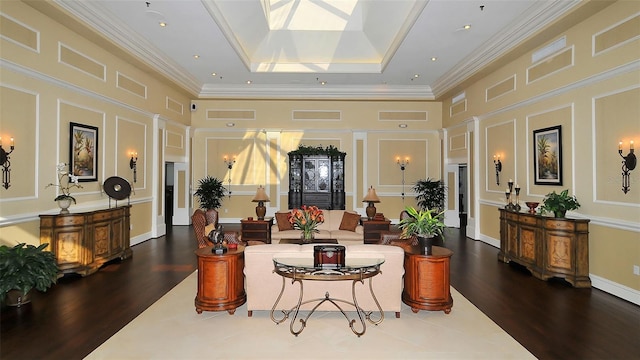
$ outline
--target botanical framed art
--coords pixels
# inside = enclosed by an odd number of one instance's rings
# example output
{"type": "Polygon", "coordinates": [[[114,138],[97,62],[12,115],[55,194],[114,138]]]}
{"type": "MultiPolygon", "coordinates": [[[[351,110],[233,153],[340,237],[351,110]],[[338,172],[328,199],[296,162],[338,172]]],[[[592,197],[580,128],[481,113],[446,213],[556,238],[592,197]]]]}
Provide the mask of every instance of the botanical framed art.
{"type": "Polygon", "coordinates": [[[70,164],[69,168],[73,175],[77,176],[79,181],[97,181],[98,173],[98,155],[97,151],[98,147],[98,128],[77,123],[70,123],[70,164]]]}
{"type": "Polygon", "coordinates": [[[534,183],[537,185],[562,185],[562,145],[561,126],[554,126],[533,131],[534,155],[534,183]]]}

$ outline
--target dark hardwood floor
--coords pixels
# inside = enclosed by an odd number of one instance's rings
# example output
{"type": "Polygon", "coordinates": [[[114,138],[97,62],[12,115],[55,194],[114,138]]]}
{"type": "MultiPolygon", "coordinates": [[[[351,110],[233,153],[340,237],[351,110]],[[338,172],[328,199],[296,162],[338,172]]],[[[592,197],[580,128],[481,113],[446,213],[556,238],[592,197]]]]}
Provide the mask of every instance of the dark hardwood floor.
{"type": "MultiPolygon", "coordinates": [[[[451,285],[537,357],[541,359],[640,359],[640,307],[596,289],[575,289],[562,280],[542,281],[534,278],[524,269],[516,265],[500,263],[497,259],[498,248],[469,239],[456,229],[448,229],[446,246],[455,252],[451,260],[451,285]]],[[[46,293],[34,293],[32,303],[19,308],[2,307],[0,323],[0,359],[81,359],[119,330],[196,269],[195,242],[192,229],[185,226],[176,226],[165,236],[133,246],[133,259],[108,264],[96,273],[87,277],[64,277],[46,293]]],[[[236,225],[226,225],[228,231],[236,225]]]]}

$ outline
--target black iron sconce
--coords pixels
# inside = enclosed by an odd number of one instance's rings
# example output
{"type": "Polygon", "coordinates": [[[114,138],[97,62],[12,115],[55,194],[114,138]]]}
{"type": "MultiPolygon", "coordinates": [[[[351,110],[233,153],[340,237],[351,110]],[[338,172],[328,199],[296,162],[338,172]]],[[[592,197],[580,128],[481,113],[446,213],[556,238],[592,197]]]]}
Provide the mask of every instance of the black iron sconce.
{"type": "Polygon", "coordinates": [[[500,155],[496,155],[492,156],[494,157],[493,161],[495,166],[496,184],[499,185],[500,185],[500,173],[502,170],[502,164],[500,160],[500,155]]]}
{"type": "Polygon", "coordinates": [[[231,196],[231,191],[230,187],[231,183],[231,171],[233,167],[233,166],[236,162],[236,156],[234,155],[232,159],[229,158],[225,155],[223,158],[223,160],[228,169],[228,178],[227,180],[228,184],[227,188],[229,199],[231,196]]]}
{"type": "Polygon", "coordinates": [[[618,151],[619,155],[623,158],[622,165],[622,191],[626,194],[630,189],[630,172],[635,169],[637,163],[637,159],[634,153],[634,142],[630,140],[629,149],[630,147],[629,153],[624,157],[622,147],[622,142],[619,142],[619,147],[618,151]]]}
{"type": "Polygon", "coordinates": [[[2,142],[0,137],[0,164],[2,167],[2,175],[3,187],[7,190],[10,186],[10,158],[9,156],[13,151],[15,147],[13,138],[11,138],[10,151],[6,152],[2,146],[2,142]]]}
{"type": "Polygon", "coordinates": [[[406,168],[409,163],[409,157],[405,157],[404,161],[403,159],[402,161],[400,157],[396,157],[396,162],[399,166],[402,173],[402,191],[401,195],[403,200],[405,199],[405,172],[406,168]]]}
{"type": "Polygon", "coordinates": [[[131,152],[130,155],[130,164],[129,162],[130,167],[133,171],[133,182],[136,183],[137,181],[137,164],[138,156],[137,152],[131,152]]]}

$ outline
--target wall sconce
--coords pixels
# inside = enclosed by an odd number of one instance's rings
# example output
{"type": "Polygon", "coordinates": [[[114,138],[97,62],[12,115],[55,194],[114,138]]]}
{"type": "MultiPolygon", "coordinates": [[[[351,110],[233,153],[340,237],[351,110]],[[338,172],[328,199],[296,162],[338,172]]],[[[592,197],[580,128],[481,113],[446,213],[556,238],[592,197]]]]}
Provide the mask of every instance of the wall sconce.
{"type": "Polygon", "coordinates": [[[630,187],[630,171],[634,170],[637,163],[637,159],[634,153],[634,142],[630,140],[629,149],[629,153],[625,156],[623,155],[622,148],[622,142],[619,142],[619,147],[618,151],[619,155],[623,158],[622,165],[622,190],[625,194],[629,191],[630,187]]]}
{"type": "Polygon", "coordinates": [[[134,183],[137,182],[137,164],[138,156],[137,152],[130,152],[130,161],[129,165],[130,167],[133,171],[133,181],[134,183]]]}
{"type": "Polygon", "coordinates": [[[270,200],[268,196],[265,191],[264,186],[260,185],[257,190],[256,194],[252,202],[258,202],[258,205],[256,207],[256,214],[259,220],[264,220],[264,219],[266,212],[266,207],[264,206],[264,202],[269,202],[270,200]]]}
{"type": "Polygon", "coordinates": [[[10,186],[10,158],[9,156],[13,151],[15,147],[14,144],[14,138],[11,138],[10,151],[6,152],[2,146],[2,142],[0,137],[0,163],[2,167],[2,175],[3,187],[7,190],[10,186]]]}
{"type": "Polygon", "coordinates": [[[496,184],[499,185],[500,185],[500,176],[499,178],[500,173],[502,170],[502,164],[500,160],[500,155],[494,155],[493,158],[494,158],[493,161],[495,166],[496,184]]]}
{"type": "Polygon", "coordinates": [[[402,193],[401,195],[404,202],[405,194],[405,172],[406,168],[409,163],[409,157],[405,157],[405,159],[401,161],[400,157],[396,157],[396,162],[399,166],[402,173],[402,193]]]}
{"type": "Polygon", "coordinates": [[[372,185],[368,190],[367,195],[363,198],[363,202],[368,202],[368,205],[366,209],[366,213],[369,220],[373,219],[377,211],[374,205],[374,203],[379,203],[380,201],[372,185]]]}
{"type": "Polygon", "coordinates": [[[225,155],[223,158],[223,160],[228,169],[228,177],[227,182],[228,180],[228,185],[227,189],[229,198],[231,197],[231,192],[230,188],[231,182],[231,178],[230,174],[234,164],[236,163],[236,156],[234,155],[232,159],[229,158],[225,155]]]}

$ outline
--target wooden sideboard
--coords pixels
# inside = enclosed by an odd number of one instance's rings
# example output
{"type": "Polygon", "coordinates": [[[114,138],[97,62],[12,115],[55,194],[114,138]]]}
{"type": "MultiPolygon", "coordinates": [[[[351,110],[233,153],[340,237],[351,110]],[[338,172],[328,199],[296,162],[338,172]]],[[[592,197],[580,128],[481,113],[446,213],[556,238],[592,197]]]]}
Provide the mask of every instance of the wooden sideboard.
{"type": "Polygon", "coordinates": [[[573,219],[546,217],[539,215],[500,209],[500,251],[498,255],[499,260],[507,263],[512,261],[524,266],[537,278],[544,280],[554,277],[563,278],[575,287],[590,287],[588,245],[589,247],[588,229],[589,219],[573,219]]]}
{"type": "Polygon", "coordinates": [[[56,257],[59,270],[62,274],[71,273],[77,273],[84,276],[94,273],[105,263],[117,258],[126,259],[133,255],[130,246],[130,205],[114,208],[83,213],[75,213],[51,215],[40,215],[40,242],[49,244],[47,250],[52,251],[56,257]]]}

